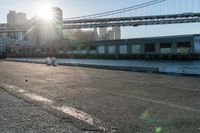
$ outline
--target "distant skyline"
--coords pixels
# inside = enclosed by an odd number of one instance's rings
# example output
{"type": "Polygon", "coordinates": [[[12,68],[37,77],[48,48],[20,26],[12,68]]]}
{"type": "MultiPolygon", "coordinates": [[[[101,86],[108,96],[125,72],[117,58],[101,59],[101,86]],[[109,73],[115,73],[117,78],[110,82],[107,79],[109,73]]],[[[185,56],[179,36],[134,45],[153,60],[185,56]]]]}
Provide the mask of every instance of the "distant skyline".
{"type": "MultiPolygon", "coordinates": [[[[29,19],[35,15],[36,15],[37,10],[36,12],[38,6],[46,4],[50,4],[55,7],[59,7],[62,8],[63,12],[63,18],[67,18],[72,17],[85,15],[103,12],[113,10],[130,6],[138,4],[149,1],[151,0],[95,0],[0,0],[1,3],[0,8],[0,23],[2,23],[6,22],[6,17],[9,10],[15,10],[18,12],[23,12],[27,14],[27,18],[29,18],[29,19]]],[[[126,38],[145,37],[158,36],[177,35],[182,34],[195,34],[200,33],[200,25],[199,23],[197,24],[188,24],[166,25],[152,26],[128,27],[122,28],[122,38],[126,38]]],[[[194,6],[200,4],[200,0],[173,0],[177,4],[177,6],[179,1],[182,5],[179,10],[184,10],[181,8],[187,9],[186,12],[189,12],[191,8],[193,12],[200,12],[200,8],[194,6]]],[[[160,13],[163,5],[163,11],[165,7],[171,13],[177,13],[176,7],[170,7],[164,6],[168,4],[164,3],[160,7],[160,13]]],[[[172,3],[172,0],[168,0],[171,1],[172,3]]]]}

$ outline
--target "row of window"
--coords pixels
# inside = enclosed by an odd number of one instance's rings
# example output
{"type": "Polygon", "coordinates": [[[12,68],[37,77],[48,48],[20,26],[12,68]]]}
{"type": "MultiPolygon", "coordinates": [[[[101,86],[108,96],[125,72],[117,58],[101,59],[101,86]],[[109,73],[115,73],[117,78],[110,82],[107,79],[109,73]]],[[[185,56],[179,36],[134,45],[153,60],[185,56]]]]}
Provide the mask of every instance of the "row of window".
{"type": "MultiPolygon", "coordinates": [[[[189,42],[178,42],[177,44],[177,48],[173,50],[172,45],[172,43],[161,43],[157,46],[156,47],[155,43],[147,43],[143,45],[139,44],[125,45],[126,44],[120,45],[119,45],[118,49],[117,49],[116,45],[108,45],[107,47],[104,45],[94,46],[90,46],[89,49],[91,50],[80,49],[82,50],[76,50],[78,49],[74,47],[69,49],[70,48],[46,48],[48,49],[44,48],[39,51],[44,54],[81,54],[116,54],[118,50],[119,53],[120,54],[127,54],[130,52],[134,54],[147,53],[155,53],[157,52],[161,54],[170,54],[174,52],[179,53],[188,53],[192,52],[191,43],[189,42]]],[[[194,49],[193,47],[195,53],[200,53],[200,44],[196,45],[194,45],[194,49]]],[[[33,50],[31,50],[27,53],[35,53],[33,48],[33,50]]],[[[21,51],[20,52],[21,54],[21,51]]]]}
{"type": "MultiPolygon", "coordinates": [[[[134,53],[141,53],[143,52],[148,53],[152,53],[156,52],[156,45],[153,43],[148,43],[144,45],[144,49],[141,44],[135,44],[131,45],[131,52],[134,53]]],[[[190,51],[190,42],[179,42],[181,43],[177,43],[177,53],[189,53],[190,51]]],[[[160,43],[159,48],[159,52],[162,53],[172,53],[172,43],[160,43]]],[[[128,45],[120,45],[119,48],[119,53],[122,54],[127,54],[128,52],[128,45]]],[[[108,53],[111,54],[115,54],[116,52],[116,47],[115,45],[112,45],[108,46],[108,53]]],[[[105,46],[98,46],[98,53],[100,54],[104,54],[106,53],[105,48],[105,46]]]]}

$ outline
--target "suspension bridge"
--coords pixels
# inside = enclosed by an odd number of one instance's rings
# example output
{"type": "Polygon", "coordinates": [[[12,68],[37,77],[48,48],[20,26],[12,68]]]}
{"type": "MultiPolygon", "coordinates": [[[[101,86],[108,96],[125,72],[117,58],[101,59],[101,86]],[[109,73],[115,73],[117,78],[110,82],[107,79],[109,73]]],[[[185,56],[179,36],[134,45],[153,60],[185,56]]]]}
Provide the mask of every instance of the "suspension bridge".
{"type": "Polygon", "coordinates": [[[133,26],[152,25],[170,24],[185,23],[195,23],[200,22],[200,13],[183,13],[185,14],[180,14],[164,15],[150,16],[132,17],[113,18],[95,19],[91,19],[73,20],[65,21],[63,22],[65,30],[66,29],[72,29],[89,28],[108,27],[114,27],[129,26],[133,26]]]}
{"type": "MultiPolygon", "coordinates": [[[[196,23],[200,22],[200,0],[151,0],[153,1],[148,1],[143,3],[128,7],[110,11],[99,13],[88,15],[69,18],[67,18],[63,19],[63,29],[72,29],[89,28],[112,27],[131,26],[154,25],[172,24],[191,23],[196,23]]],[[[29,27],[18,29],[20,28],[11,29],[5,24],[0,24],[0,33],[9,32],[22,31],[26,31],[29,27]]]]}
{"type": "Polygon", "coordinates": [[[200,0],[152,0],[154,1],[150,1],[136,5],[120,9],[105,12],[94,14],[83,16],[75,17],[64,19],[63,23],[63,27],[66,29],[92,28],[105,27],[111,27],[132,26],[153,25],[172,24],[191,23],[195,23],[200,22],[200,9],[199,11],[200,4],[200,0]]]}

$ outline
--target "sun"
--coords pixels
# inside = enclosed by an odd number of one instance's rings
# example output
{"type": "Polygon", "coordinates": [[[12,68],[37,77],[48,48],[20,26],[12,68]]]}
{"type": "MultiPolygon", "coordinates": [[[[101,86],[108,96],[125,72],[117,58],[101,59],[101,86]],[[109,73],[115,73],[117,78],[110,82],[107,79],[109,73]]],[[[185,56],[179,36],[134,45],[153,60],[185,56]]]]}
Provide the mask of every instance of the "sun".
{"type": "Polygon", "coordinates": [[[37,10],[37,16],[45,21],[49,21],[47,22],[52,21],[53,17],[52,7],[49,5],[40,5],[37,10]]]}

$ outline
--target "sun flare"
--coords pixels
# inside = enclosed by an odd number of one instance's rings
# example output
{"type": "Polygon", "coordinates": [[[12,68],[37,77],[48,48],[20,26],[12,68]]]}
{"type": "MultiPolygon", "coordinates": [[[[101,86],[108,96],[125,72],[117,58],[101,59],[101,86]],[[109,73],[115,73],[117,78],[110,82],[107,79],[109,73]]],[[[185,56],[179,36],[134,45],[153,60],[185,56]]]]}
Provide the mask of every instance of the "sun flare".
{"type": "Polygon", "coordinates": [[[38,7],[37,14],[37,16],[45,21],[51,21],[53,18],[53,13],[51,7],[52,6],[46,5],[40,5],[42,6],[38,7]]]}

